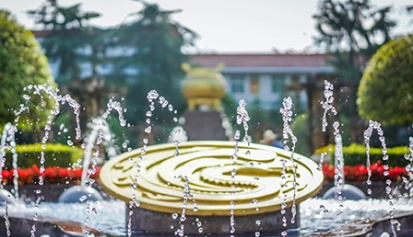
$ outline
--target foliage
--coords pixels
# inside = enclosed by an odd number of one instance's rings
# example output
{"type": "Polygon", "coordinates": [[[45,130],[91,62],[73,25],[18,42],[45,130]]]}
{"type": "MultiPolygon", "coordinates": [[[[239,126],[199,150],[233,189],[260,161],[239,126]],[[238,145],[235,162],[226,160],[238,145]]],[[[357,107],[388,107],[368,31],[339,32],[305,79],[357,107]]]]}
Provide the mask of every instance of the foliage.
{"type": "MultiPolygon", "coordinates": [[[[143,2],[145,8],[133,14],[138,17],[129,24],[122,25],[116,31],[116,44],[120,45],[126,49],[124,53],[114,61],[114,68],[122,69],[123,77],[129,85],[129,92],[126,98],[126,102],[128,110],[128,121],[135,123],[143,122],[148,106],[146,96],[148,92],[154,89],[162,96],[172,103],[175,109],[179,111],[184,111],[185,103],[180,91],[180,81],[184,75],[181,64],[188,61],[189,57],[182,52],[183,47],[192,45],[196,37],[195,33],[171,19],[171,15],[180,11],[177,10],[167,11],[161,10],[157,4],[151,4],[143,2]]],[[[169,116],[167,111],[158,111],[157,119],[166,122],[171,121],[165,117],[169,116]]]]}
{"type": "MultiPolygon", "coordinates": [[[[350,144],[352,145],[343,147],[344,164],[348,165],[353,166],[361,164],[366,164],[367,161],[366,148],[364,145],[354,144],[350,144]]],[[[409,161],[405,159],[405,154],[410,154],[409,148],[406,146],[397,147],[386,148],[388,157],[389,155],[388,164],[391,166],[399,166],[404,167],[409,164],[409,161]]],[[[371,147],[369,153],[370,157],[370,161],[373,162],[381,161],[383,157],[383,152],[382,148],[377,148],[371,147]]],[[[329,145],[324,147],[317,149],[315,153],[320,154],[325,152],[332,157],[332,161],[334,161],[335,145],[329,145]]]]}
{"type": "MultiPolygon", "coordinates": [[[[47,144],[45,149],[41,148],[44,144],[37,143],[39,144],[34,144],[16,145],[16,152],[18,156],[17,165],[21,168],[25,168],[30,167],[34,164],[40,166],[40,162],[41,152],[44,152],[45,161],[44,166],[47,167],[52,166],[65,167],[69,167],[83,156],[83,149],[76,147],[69,146],[60,144],[47,144]]],[[[8,169],[12,168],[12,154],[9,149],[5,149],[6,155],[5,168],[8,169]]]]}
{"type": "MultiPolygon", "coordinates": [[[[389,167],[387,171],[389,174],[385,175],[386,169],[382,162],[378,161],[379,162],[372,163],[369,167],[371,174],[370,181],[380,181],[384,182],[388,179],[394,182],[400,182],[405,178],[409,177],[407,172],[404,167],[389,167]]],[[[364,165],[360,164],[354,166],[344,165],[344,180],[347,182],[365,182],[368,178],[368,168],[364,165]]],[[[324,175],[325,181],[334,181],[335,175],[335,167],[327,163],[324,163],[322,168],[324,175]]]]}
{"type": "MultiPolygon", "coordinates": [[[[82,169],[78,168],[65,168],[53,166],[54,167],[48,167],[41,173],[37,165],[33,165],[30,167],[25,169],[19,168],[17,169],[18,177],[18,185],[25,185],[38,184],[40,175],[42,176],[45,184],[80,184],[82,176],[82,169]]],[[[3,185],[13,184],[15,169],[11,169],[9,170],[2,170],[2,181],[3,185]]],[[[90,175],[90,178],[95,179],[99,177],[100,169],[99,167],[96,167],[96,171],[90,175]]]]}
{"type": "Polygon", "coordinates": [[[382,44],[390,40],[390,30],[397,24],[388,17],[391,10],[389,6],[375,10],[368,0],[325,0],[320,1],[319,12],[312,17],[316,20],[316,28],[319,34],[314,41],[319,45],[324,45],[327,50],[335,55],[336,60],[333,63],[340,75],[342,81],[349,83],[357,82],[360,78],[359,76],[361,72],[360,65],[356,54],[369,58],[382,44]]]}
{"type": "Polygon", "coordinates": [[[357,103],[359,107],[359,113],[367,119],[378,121],[385,124],[413,124],[413,118],[413,35],[409,35],[397,38],[383,45],[371,59],[363,75],[358,92],[358,99],[357,103]]]}
{"type": "MultiPolygon", "coordinates": [[[[81,12],[79,3],[65,8],[57,3],[57,0],[47,0],[42,6],[28,13],[33,16],[37,23],[43,25],[46,34],[43,39],[42,43],[47,55],[53,63],[59,67],[57,81],[62,84],[69,84],[87,73],[84,67],[91,68],[93,76],[104,76],[105,84],[112,86],[128,86],[128,91],[125,96],[126,118],[129,123],[138,128],[143,124],[148,107],[146,96],[149,91],[155,89],[171,103],[178,112],[177,117],[184,111],[186,105],[180,92],[180,81],[183,77],[181,64],[188,61],[188,56],[183,53],[181,49],[192,45],[196,35],[190,30],[176,22],[171,20],[171,15],[180,11],[162,11],[157,4],[149,4],[141,1],[145,7],[130,16],[131,21],[116,28],[104,30],[86,24],[92,19],[100,15],[93,12],[81,12]],[[101,72],[95,69],[101,67],[101,72]]],[[[163,124],[172,121],[171,114],[168,110],[156,110],[154,121],[159,121],[163,124]]],[[[80,100],[90,94],[81,87],[77,88],[71,87],[73,98],[80,100]]],[[[109,91],[105,91],[100,95],[103,100],[105,96],[104,92],[112,94],[120,91],[108,86],[109,91]]],[[[136,144],[133,140],[138,132],[134,129],[131,138],[131,143],[136,144]]],[[[77,80],[84,86],[85,80],[77,80]]],[[[85,108],[87,103],[80,101],[85,108]]]]}
{"type": "MultiPolygon", "coordinates": [[[[318,11],[313,17],[316,21],[316,29],[319,35],[315,37],[316,44],[323,47],[335,57],[329,63],[334,67],[339,79],[338,88],[341,92],[339,96],[341,117],[357,118],[356,93],[365,63],[374,53],[380,46],[390,40],[390,31],[396,26],[396,22],[388,17],[391,12],[391,6],[375,9],[369,0],[321,0],[319,3],[318,11]]],[[[354,126],[350,128],[353,135],[358,128],[354,126]]]]}
{"type": "Polygon", "coordinates": [[[44,30],[48,32],[42,40],[42,46],[46,52],[46,56],[58,66],[58,75],[56,80],[60,83],[67,83],[72,79],[80,76],[81,71],[80,67],[80,63],[89,62],[94,73],[99,60],[97,54],[104,51],[102,42],[98,41],[102,39],[100,29],[93,27],[87,25],[88,21],[101,15],[99,13],[91,12],[82,12],[80,8],[80,3],[67,7],[59,6],[56,0],[47,0],[39,9],[28,11],[28,14],[34,18],[36,23],[43,25],[44,30]]]}
{"type": "Polygon", "coordinates": [[[18,127],[25,130],[38,129],[45,124],[52,108],[55,102],[50,98],[41,93],[41,95],[29,95],[31,100],[24,100],[23,95],[27,93],[23,89],[28,86],[34,84],[41,84],[52,87],[56,87],[46,58],[32,33],[19,25],[13,17],[7,12],[0,10],[0,99],[0,131],[7,122],[14,122],[16,118],[14,110],[20,110],[20,105],[24,103],[30,113],[22,113],[19,120],[18,127]]]}

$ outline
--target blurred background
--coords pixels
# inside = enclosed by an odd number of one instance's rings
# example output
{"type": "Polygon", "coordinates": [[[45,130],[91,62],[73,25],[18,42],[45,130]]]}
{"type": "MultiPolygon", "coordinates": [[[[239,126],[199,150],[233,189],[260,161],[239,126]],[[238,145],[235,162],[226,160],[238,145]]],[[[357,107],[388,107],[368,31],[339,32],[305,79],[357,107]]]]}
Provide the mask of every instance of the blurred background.
{"type": "MultiPolygon", "coordinates": [[[[238,101],[244,99],[251,118],[249,122],[249,134],[253,142],[261,142],[266,130],[272,130],[278,139],[282,139],[283,125],[280,109],[284,98],[291,97],[293,102],[293,120],[291,124],[294,133],[299,139],[296,151],[306,155],[313,155],[333,142],[333,129],[330,125],[327,132],[321,132],[321,121],[324,111],[321,104],[324,100],[324,80],[330,81],[334,86],[334,103],[341,126],[344,146],[363,143],[363,131],[367,128],[369,119],[383,120],[361,111],[357,104],[359,85],[368,62],[381,46],[398,37],[407,35],[413,31],[413,6],[409,0],[389,1],[382,0],[370,1],[365,0],[275,1],[270,0],[254,1],[184,0],[132,1],[90,0],[84,1],[64,0],[1,1],[0,9],[8,11],[17,23],[33,33],[47,58],[54,81],[62,94],[69,94],[81,104],[80,118],[82,130],[88,130],[86,125],[93,118],[103,113],[110,99],[121,102],[128,126],[121,126],[116,115],[109,115],[108,122],[120,151],[141,146],[145,133],[148,107],[147,92],[154,90],[167,99],[177,111],[176,116],[165,109],[157,109],[151,119],[153,127],[150,144],[166,142],[177,122],[172,118],[182,117],[188,106],[180,88],[187,73],[182,68],[182,63],[188,63],[193,68],[199,67],[213,69],[222,64],[220,70],[225,80],[225,94],[220,104],[234,131],[243,127],[236,123],[238,101]]],[[[406,119],[384,119],[383,125],[388,147],[407,146],[412,132],[412,120],[406,119]]],[[[75,122],[72,110],[64,107],[56,117],[52,131],[54,141],[66,144],[69,137],[73,138],[75,122]],[[62,125],[69,131],[60,136],[62,125]]],[[[18,134],[18,143],[28,143],[41,142],[43,127],[39,126],[18,134]]],[[[4,101],[15,100],[14,96],[0,91],[0,95],[4,101]]],[[[372,142],[374,146],[381,146],[376,137],[372,142]]],[[[83,144],[81,140],[74,141],[75,145],[83,144]]],[[[388,112],[400,118],[404,115],[388,112]]]]}

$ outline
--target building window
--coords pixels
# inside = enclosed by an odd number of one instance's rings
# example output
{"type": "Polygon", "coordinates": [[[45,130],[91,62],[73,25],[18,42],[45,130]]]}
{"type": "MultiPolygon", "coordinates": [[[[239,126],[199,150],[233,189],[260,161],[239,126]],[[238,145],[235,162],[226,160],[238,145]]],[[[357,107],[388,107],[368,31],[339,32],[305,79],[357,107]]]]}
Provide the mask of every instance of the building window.
{"type": "Polygon", "coordinates": [[[245,91],[244,88],[244,82],[245,80],[244,75],[231,75],[231,92],[234,93],[243,93],[245,91]]]}
{"type": "Polygon", "coordinates": [[[283,91],[286,77],[285,75],[277,74],[276,75],[272,75],[271,87],[271,91],[274,93],[282,93],[283,91]]]}
{"type": "Polygon", "coordinates": [[[258,75],[251,75],[250,86],[250,93],[255,94],[259,92],[259,84],[258,75]]]}

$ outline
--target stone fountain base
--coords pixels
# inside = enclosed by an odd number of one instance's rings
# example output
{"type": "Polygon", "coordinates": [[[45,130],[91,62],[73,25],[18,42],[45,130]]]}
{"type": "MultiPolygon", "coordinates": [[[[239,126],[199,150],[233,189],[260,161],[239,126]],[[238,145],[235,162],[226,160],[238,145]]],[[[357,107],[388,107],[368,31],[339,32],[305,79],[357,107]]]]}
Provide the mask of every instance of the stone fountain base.
{"type": "MultiPolygon", "coordinates": [[[[226,235],[230,234],[230,216],[193,216],[186,215],[186,221],[180,222],[181,213],[172,214],[168,213],[157,212],[140,208],[132,208],[133,213],[131,217],[129,215],[130,209],[127,204],[126,219],[127,224],[130,218],[131,229],[136,236],[147,235],[161,235],[172,234],[176,231],[181,229],[181,224],[184,224],[184,234],[192,236],[197,235],[226,235]]],[[[238,216],[234,216],[235,224],[235,235],[244,234],[253,236],[257,231],[261,234],[276,234],[288,229],[295,229],[299,227],[299,213],[296,214],[295,223],[292,224],[290,220],[292,219],[291,208],[288,208],[283,216],[279,211],[260,214],[238,216]],[[287,227],[283,227],[283,217],[288,220],[287,227]]]]}

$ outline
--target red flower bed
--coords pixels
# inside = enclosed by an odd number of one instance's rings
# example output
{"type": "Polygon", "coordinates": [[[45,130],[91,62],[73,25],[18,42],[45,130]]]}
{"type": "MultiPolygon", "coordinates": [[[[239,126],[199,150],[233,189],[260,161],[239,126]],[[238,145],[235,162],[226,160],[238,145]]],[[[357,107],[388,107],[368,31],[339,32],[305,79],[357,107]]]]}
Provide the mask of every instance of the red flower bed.
{"type": "MultiPolygon", "coordinates": [[[[407,172],[404,167],[388,167],[387,172],[388,172],[386,177],[385,173],[386,169],[382,162],[378,161],[370,165],[371,176],[370,181],[384,181],[388,179],[395,182],[399,182],[402,181],[402,177],[408,177],[407,172]]],[[[368,170],[365,165],[349,166],[344,166],[345,181],[352,182],[363,182],[367,180],[368,176],[368,170]]],[[[323,169],[324,177],[325,181],[334,181],[335,167],[327,163],[323,164],[323,169]]]]}
{"type": "MultiPolygon", "coordinates": [[[[82,169],[78,168],[71,168],[51,167],[46,167],[42,173],[36,164],[30,168],[23,169],[19,168],[17,169],[19,185],[32,184],[38,184],[40,175],[42,176],[45,184],[80,184],[81,180],[82,173],[82,169]]],[[[14,169],[10,170],[2,170],[2,179],[3,185],[13,184],[14,176],[14,169]]],[[[96,172],[91,174],[90,177],[96,179],[99,175],[100,168],[96,167],[96,172]]]]}

